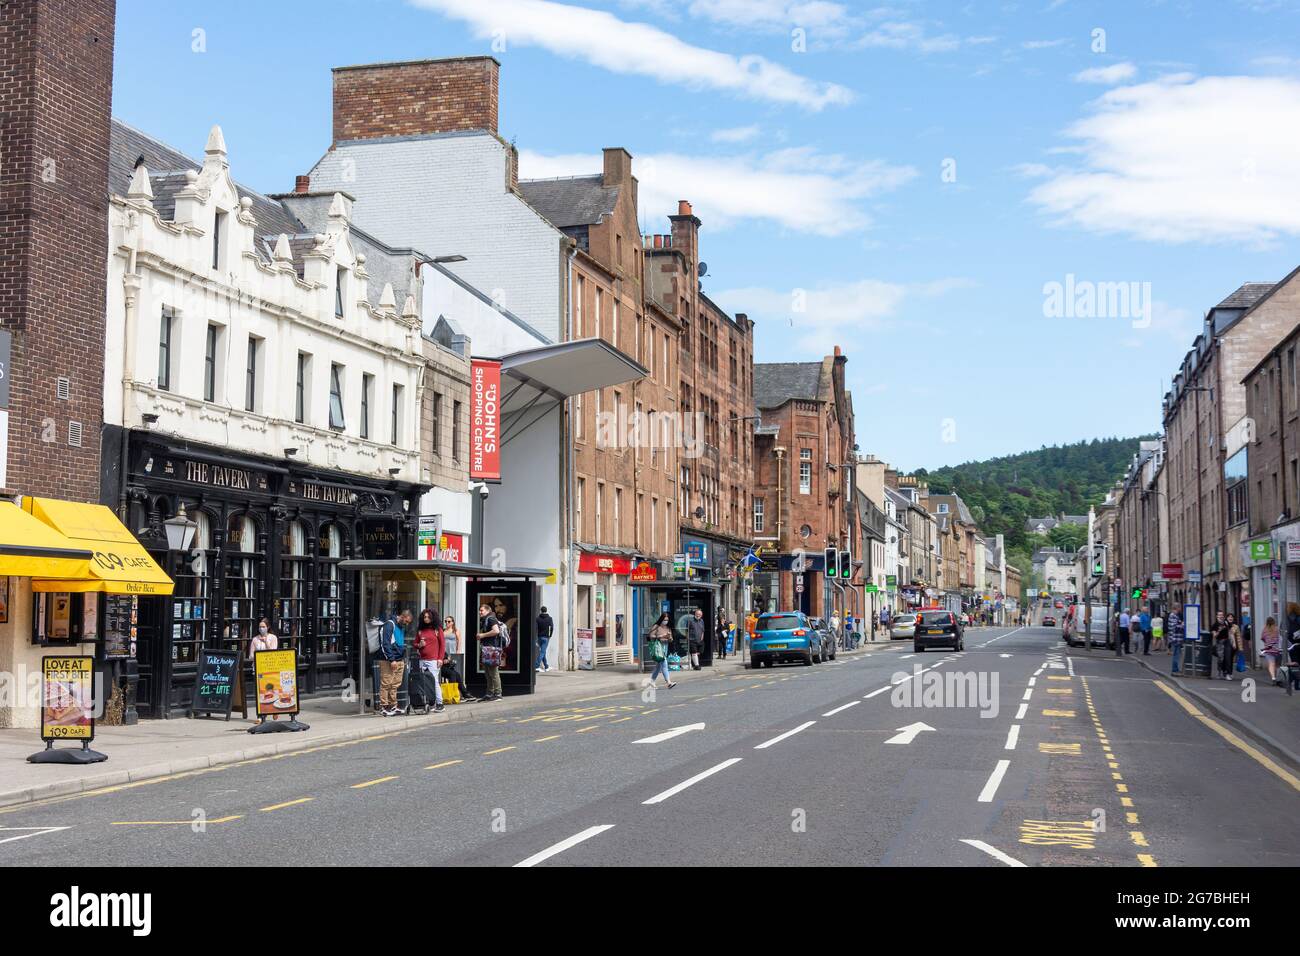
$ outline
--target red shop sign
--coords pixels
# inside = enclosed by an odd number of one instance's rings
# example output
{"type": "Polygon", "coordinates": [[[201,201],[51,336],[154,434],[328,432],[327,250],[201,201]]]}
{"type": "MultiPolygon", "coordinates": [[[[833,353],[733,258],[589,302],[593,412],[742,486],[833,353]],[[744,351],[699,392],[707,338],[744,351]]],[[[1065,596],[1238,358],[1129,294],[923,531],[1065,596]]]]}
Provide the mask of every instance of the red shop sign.
{"type": "Polygon", "coordinates": [[[607,556],[585,553],[580,554],[579,571],[584,572],[621,574],[625,575],[631,572],[631,559],[626,557],[607,556]]]}
{"type": "Polygon", "coordinates": [[[500,480],[500,361],[475,359],[471,363],[470,444],[469,477],[473,480],[500,480]]]}
{"type": "Polygon", "coordinates": [[[653,582],[657,580],[657,571],[655,567],[647,562],[640,562],[631,571],[629,579],[632,582],[653,582]]]}

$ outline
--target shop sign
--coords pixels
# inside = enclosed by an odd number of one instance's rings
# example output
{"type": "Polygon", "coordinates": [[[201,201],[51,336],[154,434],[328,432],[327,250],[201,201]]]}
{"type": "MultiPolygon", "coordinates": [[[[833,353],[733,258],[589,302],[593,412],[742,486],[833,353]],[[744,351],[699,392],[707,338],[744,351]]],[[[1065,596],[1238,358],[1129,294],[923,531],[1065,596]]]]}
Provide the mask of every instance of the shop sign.
{"type": "Polygon", "coordinates": [[[1286,541],[1286,559],[1288,564],[1295,564],[1300,563],[1300,541],[1286,541]]]}
{"type": "Polygon", "coordinates": [[[364,558],[370,560],[389,560],[398,558],[400,545],[399,525],[397,519],[362,519],[361,528],[364,558]]]}
{"type": "Polygon", "coordinates": [[[686,553],[689,555],[691,565],[702,566],[709,564],[709,554],[708,545],[706,542],[695,540],[687,540],[685,544],[686,553]]]}
{"type": "Polygon", "coordinates": [[[1202,571],[1188,571],[1186,576],[1188,584],[1200,584],[1202,580],[1202,571]]]}
{"type": "Polygon", "coordinates": [[[289,493],[308,501],[347,505],[352,503],[354,494],[350,489],[334,485],[308,481],[291,481],[288,486],[289,493]]]}
{"type": "Polygon", "coordinates": [[[500,389],[501,361],[476,359],[471,362],[470,441],[469,477],[473,480],[500,480],[500,389]]]}
{"type": "Polygon", "coordinates": [[[643,561],[637,564],[631,571],[629,580],[634,583],[642,583],[653,582],[658,579],[657,570],[653,564],[643,561]]]}
{"type": "Polygon", "coordinates": [[[893,589],[897,584],[897,575],[886,575],[886,587],[893,589]]]}
{"type": "Polygon", "coordinates": [[[594,670],[594,630],[587,628],[577,628],[575,632],[579,665],[579,669],[586,670],[594,670]]]}
{"type": "Polygon", "coordinates": [[[580,556],[579,568],[580,572],[626,575],[632,571],[631,559],[626,557],[607,556],[583,552],[580,556]]]}
{"type": "Polygon", "coordinates": [[[295,715],[299,712],[297,677],[297,655],[294,649],[255,652],[255,686],[257,705],[256,715],[263,717],[278,714],[295,715]]]}
{"type": "Polygon", "coordinates": [[[191,714],[222,715],[228,720],[231,712],[237,678],[240,656],[238,651],[208,650],[200,650],[194,697],[191,707],[191,714]]]}
{"type": "Polygon", "coordinates": [[[1184,566],[1180,563],[1165,563],[1161,565],[1161,573],[1163,580],[1171,582],[1182,581],[1184,577],[1184,566]]]}
{"type": "Polygon", "coordinates": [[[44,741],[73,740],[91,741],[95,737],[93,656],[47,656],[42,659],[43,684],[42,701],[41,736],[44,741]]]}
{"type": "Polygon", "coordinates": [[[418,521],[416,548],[416,557],[421,560],[431,561],[438,559],[437,555],[440,548],[442,519],[442,515],[420,515],[418,521]]]}
{"type": "Polygon", "coordinates": [[[688,565],[687,555],[684,553],[677,553],[673,555],[673,568],[674,574],[682,575],[686,572],[688,565]]]}
{"type": "Polygon", "coordinates": [[[1251,562],[1262,563],[1271,560],[1272,556],[1272,541],[1268,538],[1252,540],[1248,542],[1249,554],[1249,559],[1251,562]]]}
{"type": "Polygon", "coordinates": [[[866,584],[864,587],[864,593],[878,593],[879,589],[877,585],[873,584],[866,584]]]}

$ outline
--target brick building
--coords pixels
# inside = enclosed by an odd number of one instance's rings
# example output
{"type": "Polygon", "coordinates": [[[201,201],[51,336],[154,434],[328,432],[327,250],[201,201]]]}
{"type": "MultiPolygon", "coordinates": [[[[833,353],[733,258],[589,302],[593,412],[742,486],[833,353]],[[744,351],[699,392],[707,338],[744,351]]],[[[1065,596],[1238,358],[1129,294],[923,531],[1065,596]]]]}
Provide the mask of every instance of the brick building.
{"type": "MultiPolygon", "coordinates": [[[[763,419],[754,442],[754,479],[751,492],[754,514],[764,516],[764,533],[753,532],[776,550],[764,559],[765,601],[776,609],[798,608],[816,616],[829,616],[825,602],[824,547],[846,548],[857,519],[848,513],[854,510],[853,416],[844,380],[847,359],[836,345],[833,355],[811,363],[761,363],[754,366],[754,401],[763,419]],[[805,589],[796,593],[795,555],[799,551],[806,552],[808,564],[802,576],[805,589]]],[[[846,599],[837,592],[831,595],[835,607],[843,607],[846,599]]],[[[864,555],[857,553],[853,561],[861,561],[864,555]]],[[[859,597],[856,613],[862,611],[859,597]]]]}

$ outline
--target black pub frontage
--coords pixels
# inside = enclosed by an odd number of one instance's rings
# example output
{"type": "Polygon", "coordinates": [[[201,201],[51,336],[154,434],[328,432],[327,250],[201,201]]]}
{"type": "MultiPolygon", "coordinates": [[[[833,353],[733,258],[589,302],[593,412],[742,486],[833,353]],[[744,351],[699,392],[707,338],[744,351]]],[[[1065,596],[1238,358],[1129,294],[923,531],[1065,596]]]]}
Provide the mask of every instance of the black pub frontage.
{"type": "Polygon", "coordinates": [[[140,717],[163,718],[186,714],[193,697],[199,649],[237,649],[245,658],[261,617],[267,617],[282,646],[298,649],[300,687],[306,694],[342,687],[347,679],[357,682],[358,573],[339,568],[342,561],[360,558],[376,560],[410,558],[423,487],[393,480],[382,481],[300,465],[289,458],[273,460],[148,433],[119,431],[104,438],[104,502],[125,514],[124,522],[176,583],[172,596],[139,598],[134,661],[134,704],[140,717]],[[181,510],[196,526],[186,551],[169,550],[164,523],[181,510]]]}

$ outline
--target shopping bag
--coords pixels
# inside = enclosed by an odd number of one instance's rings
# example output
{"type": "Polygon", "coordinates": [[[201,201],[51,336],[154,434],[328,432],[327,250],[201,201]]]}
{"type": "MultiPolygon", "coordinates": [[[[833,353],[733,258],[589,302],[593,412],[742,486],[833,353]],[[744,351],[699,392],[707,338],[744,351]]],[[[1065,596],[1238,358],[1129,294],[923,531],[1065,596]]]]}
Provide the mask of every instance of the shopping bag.
{"type": "Polygon", "coordinates": [[[456,704],[460,702],[460,696],[459,685],[454,682],[441,682],[442,695],[444,704],[456,704]]]}
{"type": "Polygon", "coordinates": [[[665,659],[665,649],[662,641],[658,640],[652,640],[649,646],[650,654],[653,661],[660,662],[665,659]]]}
{"type": "Polygon", "coordinates": [[[1244,653],[1239,651],[1236,654],[1235,665],[1237,672],[1243,672],[1246,670],[1246,662],[1244,653]]]}

